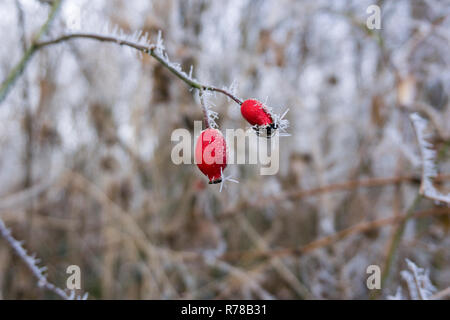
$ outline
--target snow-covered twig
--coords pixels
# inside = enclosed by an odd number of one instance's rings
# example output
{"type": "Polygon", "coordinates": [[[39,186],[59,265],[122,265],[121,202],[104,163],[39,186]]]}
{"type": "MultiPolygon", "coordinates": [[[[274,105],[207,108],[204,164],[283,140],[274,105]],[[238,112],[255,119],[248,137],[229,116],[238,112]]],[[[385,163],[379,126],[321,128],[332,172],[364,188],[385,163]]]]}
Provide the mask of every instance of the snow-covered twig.
{"type": "Polygon", "coordinates": [[[432,284],[429,278],[429,271],[418,267],[415,263],[408,259],[406,261],[409,271],[405,270],[401,272],[401,276],[407,283],[410,294],[412,299],[416,299],[425,300],[429,299],[436,290],[436,289],[432,284]]]}
{"type": "Polygon", "coordinates": [[[218,119],[218,113],[215,111],[211,110],[211,106],[215,105],[209,101],[207,94],[208,93],[202,90],[199,90],[199,96],[202,107],[203,115],[204,113],[204,123],[206,128],[218,128],[218,126],[215,120],[218,119]]]}
{"type": "Polygon", "coordinates": [[[422,177],[420,191],[421,194],[426,197],[435,200],[450,203],[450,194],[445,195],[435,188],[433,184],[433,180],[437,175],[437,171],[435,162],[436,152],[432,148],[432,144],[427,141],[430,135],[425,132],[427,125],[427,121],[421,117],[416,113],[410,115],[415,131],[420,148],[422,163],[422,177]]]}
{"type": "Polygon", "coordinates": [[[33,255],[30,256],[24,248],[22,242],[17,240],[11,235],[11,231],[7,228],[2,219],[0,219],[0,236],[3,237],[8,244],[26,265],[30,271],[31,271],[38,281],[38,287],[44,288],[53,292],[57,295],[63,299],[68,300],[86,300],[88,296],[88,293],[86,293],[82,296],[76,296],[74,291],[69,292],[69,293],[48,281],[47,277],[44,273],[47,271],[47,267],[39,267],[38,264],[41,261],[33,255]]]}
{"type": "Polygon", "coordinates": [[[404,300],[402,292],[401,287],[398,287],[396,291],[395,295],[388,295],[387,298],[389,300],[404,300]]]}
{"type": "MultiPolygon", "coordinates": [[[[436,299],[436,295],[432,294],[437,291],[436,288],[432,284],[429,278],[429,271],[425,269],[418,267],[415,263],[408,259],[406,259],[407,266],[409,270],[404,270],[400,272],[402,279],[406,282],[408,289],[409,295],[412,300],[421,300],[436,299]]],[[[392,300],[401,300],[405,299],[403,295],[400,287],[398,287],[395,295],[391,295],[387,296],[387,299],[392,300]]]]}
{"type": "MultiPolygon", "coordinates": [[[[130,35],[125,34],[125,32],[116,26],[107,34],[76,32],[66,34],[54,39],[46,41],[40,41],[41,36],[48,30],[50,22],[52,21],[57,11],[60,6],[61,0],[58,0],[54,2],[51,12],[47,21],[40,30],[34,41],[21,60],[12,70],[0,88],[0,103],[5,99],[11,86],[22,73],[27,63],[35,52],[45,47],[74,39],[89,39],[98,41],[115,43],[122,46],[126,46],[137,50],[141,53],[149,54],[175,75],[186,83],[192,88],[205,91],[218,92],[227,96],[241,106],[242,102],[232,91],[200,83],[199,81],[192,77],[192,66],[188,75],[183,71],[180,64],[170,61],[165,49],[161,33],[161,31],[159,31],[156,43],[150,43],[148,33],[143,34],[142,31],[137,31],[130,35]]],[[[106,27],[105,33],[108,31],[109,27],[106,27]]]]}
{"type": "Polygon", "coordinates": [[[156,43],[151,43],[148,38],[148,33],[142,35],[142,32],[136,32],[131,35],[126,35],[122,30],[114,29],[111,33],[113,35],[106,35],[94,33],[70,33],[48,41],[42,41],[35,44],[36,49],[40,49],[52,45],[64,42],[73,39],[90,39],[105,42],[109,42],[118,44],[122,46],[127,46],[135,49],[143,53],[149,54],[175,75],[186,83],[191,87],[199,90],[217,92],[223,94],[234,101],[241,106],[242,101],[230,91],[209,85],[202,84],[199,81],[192,77],[192,68],[188,74],[182,70],[180,64],[171,62],[166,52],[161,34],[161,32],[158,33],[158,37],[156,43]]]}

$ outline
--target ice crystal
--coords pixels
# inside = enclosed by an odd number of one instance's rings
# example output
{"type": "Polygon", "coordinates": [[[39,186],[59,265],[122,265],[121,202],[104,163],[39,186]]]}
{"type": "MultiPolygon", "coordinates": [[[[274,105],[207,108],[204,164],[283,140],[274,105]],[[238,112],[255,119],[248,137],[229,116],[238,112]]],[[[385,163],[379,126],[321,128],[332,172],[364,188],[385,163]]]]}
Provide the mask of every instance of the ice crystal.
{"type": "Polygon", "coordinates": [[[212,96],[211,92],[201,90],[203,91],[199,91],[199,98],[204,109],[206,113],[207,120],[210,127],[216,129],[218,128],[216,121],[219,117],[217,112],[210,108],[215,107],[215,104],[210,100],[211,94],[212,96]]]}
{"type": "Polygon", "coordinates": [[[396,291],[395,295],[388,295],[387,298],[389,300],[404,300],[404,296],[403,298],[401,287],[398,287],[396,291]]]}
{"type": "Polygon", "coordinates": [[[421,192],[423,195],[432,199],[448,203],[450,203],[450,194],[445,195],[435,188],[433,184],[433,180],[437,174],[436,163],[435,165],[436,154],[435,150],[432,149],[433,145],[426,140],[431,136],[426,132],[427,125],[427,121],[421,117],[416,113],[410,115],[416,134],[420,150],[422,161],[422,173],[421,192]]]}
{"type": "Polygon", "coordinates": [[[429,299],[436,290],[436,289],[432,284],[429,278],[429,271],[422,268],[418,267],[415,263],[408,259],[406,259],[407,265],[409,270],[405,270],[401,272],[401,275],[407,284],[411,299],[416,300],[425,300],[429,299]]]}
{"type": "Polygon", "coordinates": [[[41,267],[38,265],[41,260],[36,258],[35,254],[28,254],[27,250],[23,246],[23,241],[16,240],[12,235],[10,230],[7,228],[2,219],[0,219],[0,234],[6,241],[17,255],[21,258],[37,279],[37,283],[39,287],[48,289],[56,293],[62,298],[67,300],[80,299],[86,300],[88,296],[86,292],[83,296],[76,296],[73,290],[69,295],[62,289],[57,287],[53,284],[48,281],[45,272],[47,271],[47,267],[43,266],[41,267]]]}
{"type": "Polygon", "coordinates": [[[227,176],[225,176],[221,167],[221,180],[219,192],[221,192],[224,186],[225,187],[226,187],[225,182],[228,181],[235,183],[239,183],[240,182],[232,178],[232,176],[231,175],[227,176]]]}

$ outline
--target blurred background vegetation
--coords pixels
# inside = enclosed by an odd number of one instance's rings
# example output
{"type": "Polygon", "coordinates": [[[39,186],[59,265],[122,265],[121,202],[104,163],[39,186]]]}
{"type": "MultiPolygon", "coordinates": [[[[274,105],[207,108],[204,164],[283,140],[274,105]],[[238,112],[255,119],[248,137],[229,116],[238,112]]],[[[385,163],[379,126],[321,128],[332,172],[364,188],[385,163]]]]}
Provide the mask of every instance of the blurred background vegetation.
{"type": "MultiPolygon", "coordinates": [[[[235,81],[239,98],[258,98],[279,111],[289,107],[290,137],[280,138],[280,172],[275,176],[260,176],[258,165],[231,165],[226,170],[240,181],[220,193],[217,185],[210,186],[195,165],[174,165],[171,160],[171,132],[178,127],[193,131],[193,121],[203,119],[198,99],[188,87],[150,56],[139,57],[134,51],[117,45],[88,40],[76,40],[38,50],[0,107],[0,216],[31,252],[35,252],[48,268],[49,280],[65,288],[67,265],[81,266],[82,288],[92,299],[363,299],[372,298],[383,299],[405,285],[400,275],[407,257],[430,271],[431,282],[440,290],[450,286],[450,223],[448,206],[419,196],[421,165],[416,138],[408,115],[415,110],[429,120],[440,173],[435,185],[444,192],[449,190],[450,109],[448,99],[450,88],[450,2],[434,0],[347,1],[247,0],[214,1],[198,0],[110,1],[65,0],[43,40],[81,28],[84,32],[99,32],[107,22],[131,34],[138,29],[149,33],[153,42],[161,29],[168,55],[188,72],[192,64],[195,77],[204,83],[227,88],[235,81]],[[375,294],[366,288],[367,266],[379,265],[383,275],[382,289],[375,294]],[[366,29],[367,7],[373,3],[381,7],[381,30],[366,29]],[[403,219],[408,211],[413,218],[403,219]]],[[[4,0],[0,2],[0,80],[6,79],[49,15],[49,1],[25,0],[4,0]]],[[[0,238],[0,299],[56,298],[53,294],[40,289],[29,270],[0,238]]],[[[220,95],[213,98],[220,128],[248,128],[237,105],[220,95]]]]}

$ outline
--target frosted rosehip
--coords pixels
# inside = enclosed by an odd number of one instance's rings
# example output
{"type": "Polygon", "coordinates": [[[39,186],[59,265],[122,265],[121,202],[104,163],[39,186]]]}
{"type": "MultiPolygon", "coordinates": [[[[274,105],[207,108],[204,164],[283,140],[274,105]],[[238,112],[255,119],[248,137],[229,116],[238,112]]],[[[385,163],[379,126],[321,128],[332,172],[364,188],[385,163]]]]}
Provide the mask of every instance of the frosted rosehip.
{"type": "Polygon", "coordinates": [[[253,99],[248,99],[243,102],[241,106],[241,113],[246,120],[253,126],[256,131],[257,135],[264,134],[270,137],[274,129],[277,129],[277,127],[273,120],[272,116],[267,109],[262,103],[257,100],[253,99]]]}
{"type": "Polygon", "coordinates": [[[241,112],[244,118],[252,125],[264,126],[272,123],[273,121],[270,115],[263,104],[257,100],[252,99],[248,99],[243,102],[241,106],[241,112]]]}
{"type": "Polygon", "coordinates": [[[208,128],[201,132],[197,140],[195,150],[195,158],[197,165],[201,172],[207,176],[210,184],[220,183],[222,180],[222,171],[227,167],[227,152],[225,139],[220,131],[216,129],[208,128]]]}

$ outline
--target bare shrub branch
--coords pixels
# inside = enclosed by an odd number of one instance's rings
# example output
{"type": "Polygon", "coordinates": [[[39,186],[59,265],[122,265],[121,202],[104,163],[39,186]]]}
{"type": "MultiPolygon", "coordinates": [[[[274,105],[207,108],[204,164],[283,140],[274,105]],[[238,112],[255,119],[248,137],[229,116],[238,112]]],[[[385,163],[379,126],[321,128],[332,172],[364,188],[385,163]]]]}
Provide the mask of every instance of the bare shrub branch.
{"type": "Polygon", "coordinates": [[[2,219],[0,219],[0,235],[4,238],[6,242],[12,249],[17,255],[25,264],[35,277],[38,281],[38,286],[46,289],[53,292],[61,298],[66,300],[81,299],[87,299],[88,295],[86,292],[83,296],[76,297],[74,291],[68,293],[64,290],[49,282],[45,273],[47,269],[46,267],[39,267],[38,264],[41,261],[33,255],[30,256],[24,248],[22,242],[18,241],[11,235],[11,231],[7,228],[2,219]]]}

